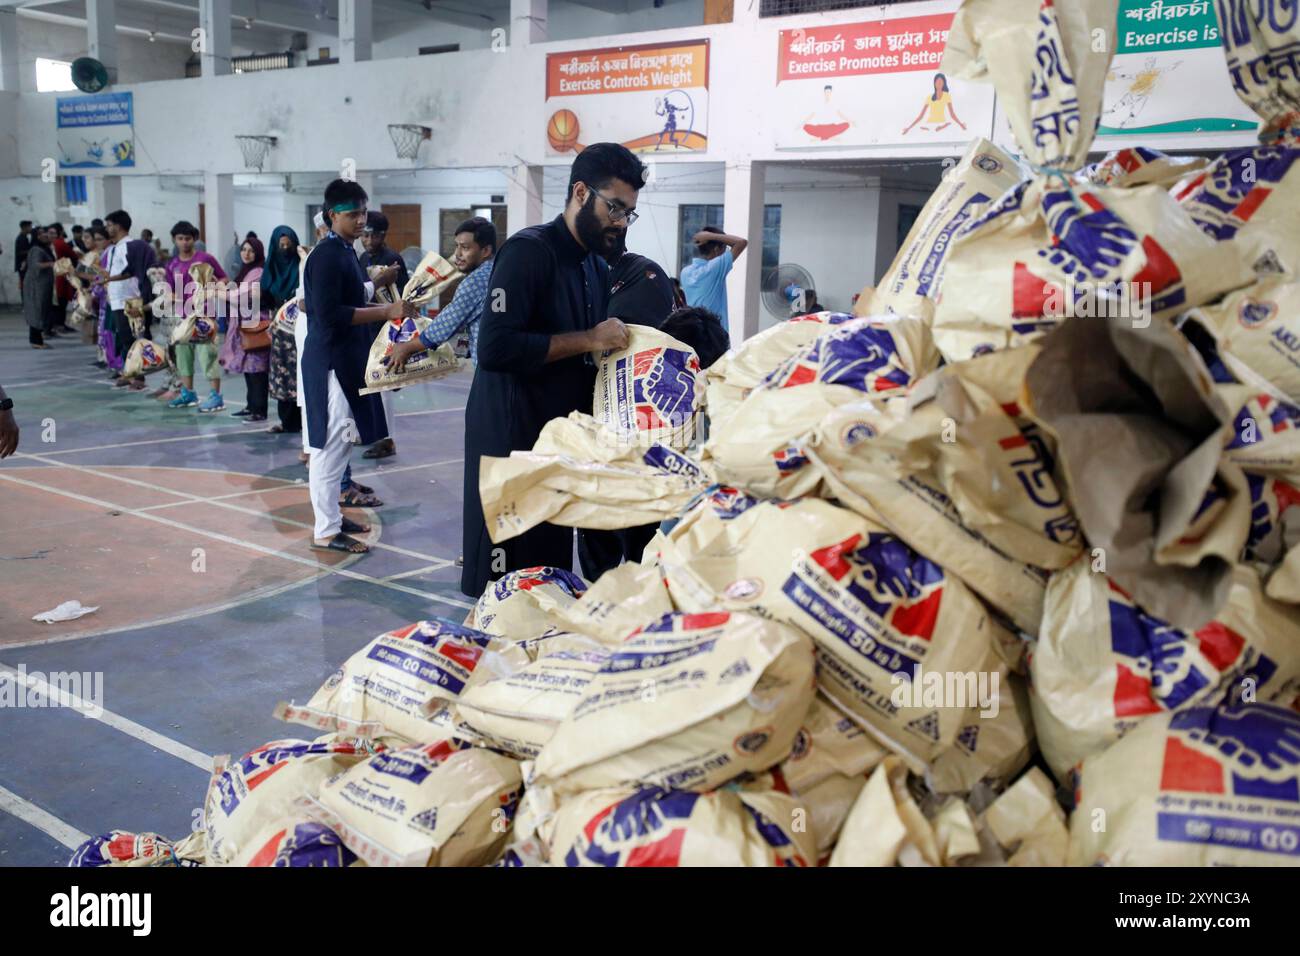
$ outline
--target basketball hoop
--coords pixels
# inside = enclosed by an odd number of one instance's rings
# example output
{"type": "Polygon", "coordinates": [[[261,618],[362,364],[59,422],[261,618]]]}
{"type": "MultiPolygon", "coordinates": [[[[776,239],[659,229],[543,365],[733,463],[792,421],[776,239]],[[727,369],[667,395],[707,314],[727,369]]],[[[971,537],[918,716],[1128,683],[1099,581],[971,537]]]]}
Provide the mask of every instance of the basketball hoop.
{"type": "Polygon", "coordinates": [[[431,138],[432,129],[425,126],[413,124],[389,124],[388,129],[394,145],[397,157],[402,159],[416,160],[421,142],[431,138]]]}
{"type": "Polygon", "coordinates": [[[273,136],[259,135],[237,135],[235,137],[240,147],[246,168],[262,171],[268,152],[277,142],[277,138],[273,136]]]}

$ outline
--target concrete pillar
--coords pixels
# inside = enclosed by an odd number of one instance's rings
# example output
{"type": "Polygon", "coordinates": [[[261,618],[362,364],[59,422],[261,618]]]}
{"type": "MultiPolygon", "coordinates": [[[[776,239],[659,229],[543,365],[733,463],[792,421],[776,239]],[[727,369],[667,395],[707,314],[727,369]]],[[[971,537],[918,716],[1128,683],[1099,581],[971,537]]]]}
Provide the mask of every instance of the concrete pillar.
{"type": "Polygon", "coordinates": [[[543,167],[539,165],[520,164],[513,167],[507,172],[510,182],[507,193],[507,229],[510,234],[524,227],[541,223],[543,204],[543,167]]]}
{"type": "Polygon", "coordinates": [[[723,228],[727,233],[748,239],[748,247],[736,261],[727,279],[727,295],[729,330],[733,347],[758,333],[760,320],[760,283],[762,268],[763,221],[765,188],[765,170],[762,164],[749,162],[729,163],[725,167],[723,228]]]}
{"type": "Polygon", "coordinates": [[[511,46],[523,46],[545,42],[546,37],[546,25],[548,13],[548,0],[510,0],[510,22],[509,41],[511,46]]]}
{"type": "Polygon", "coordinates": [[[0,9],[0,90],[17,92],[20,88],[20,79],[18,45],[18,25],[16,8],[6,7],[0,9]]]}
{"type": "Polygon", "coordinates": [[[372,0],[339,0],[339,16],[340,62],[344,63],[368,61],[372,58],[372,39],[373,27],[372,0]]]}
{"type": "Polygon", "coordinates": [[[115,175],[87,175],[87,195],[91,218],[104,218],[108,213],[123,208],[122,189],[122,177],[115,175]]]}
{"type": "Polygon", "coordinates": [[[110,83],[116,82],[118,68],[118,48],[116,30],[116,0],[86,0],[86,10],[88,41],[88,56],[98,60],[106,67],[110,83]]]}
{"type": "Polygon", "coordinates": [[[199,8],[201,36],[201,76],[206,77],[231,74],[231,0],[200,0],[199,8]]]}
{"type": "Polygon", "coordinates": [[[207,251],[221,262],[225,261],[226,252],[238,239],[235,228],[233,202],[233,174],[204,173],[204,196],[205,232],[203,239],[207,251]]]}

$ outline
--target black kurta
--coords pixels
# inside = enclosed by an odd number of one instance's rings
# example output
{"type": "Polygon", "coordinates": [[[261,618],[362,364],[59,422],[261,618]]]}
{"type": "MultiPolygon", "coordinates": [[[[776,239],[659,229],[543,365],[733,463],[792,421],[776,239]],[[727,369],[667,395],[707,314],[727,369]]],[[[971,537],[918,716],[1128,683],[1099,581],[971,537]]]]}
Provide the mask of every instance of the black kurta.
{"type": "Polygon", "coordinates": [[[589,330],[605,319],[608,301],[607,268],[602,260],[586,251],[572,235],[561,216],[549,223],[525,228],[508,238],[494,258],[490,284],[480,319],[478,363],[466,409],[462,592],[477,599],[489,582],[512,570],[541,565],[572,569],[573,529],[544,524],[496,546],[488,538],[479,493],[480,456],[506,457],[514,450],[530,450],[547,421],[576,411],[591,412],[596,367],[583,354],[549,364],[544,361],[553,335],[589,330]],[[493,550],[501,549],[500,560],[493,562],[493,550]]]}
{"type": "Polygon", "coordinates": [[[308,256],[304,273],[305,308],[308,320],[308,336],[299,362],[302,371],[308,445],[313,448],[322,448],[328,432],[328,374],[333,371],[347,399],[362,443],[369,444],[384,436],[386,431],[381,399],[377,394],[362,396],[357,393],[364,385],[366,360],[380,324],[352,325],[353,311],[367,306],[366,279],[353,247],[331,232],[308,256]]]}

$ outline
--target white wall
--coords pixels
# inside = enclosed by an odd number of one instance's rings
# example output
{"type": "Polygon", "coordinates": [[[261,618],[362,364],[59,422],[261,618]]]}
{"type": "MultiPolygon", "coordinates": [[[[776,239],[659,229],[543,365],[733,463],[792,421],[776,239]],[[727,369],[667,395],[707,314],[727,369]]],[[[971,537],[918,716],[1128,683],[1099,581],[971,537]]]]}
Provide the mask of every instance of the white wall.
{"type": "MultiPolygon", "coordinates": [[[[18,20],[20,71],[20,91],[36,92],[35,60],[39,57],[69,62],[88,53],[87,31],[84,27],[60,24],[19,15],[18,20]]],[[[118,32],[117,37],[119,62],[118,73],[119,85],[161,80],[185,78],[185,65],[191,54],[189,43],[159,39],[152,43],[146,38],[118,32]]]]}

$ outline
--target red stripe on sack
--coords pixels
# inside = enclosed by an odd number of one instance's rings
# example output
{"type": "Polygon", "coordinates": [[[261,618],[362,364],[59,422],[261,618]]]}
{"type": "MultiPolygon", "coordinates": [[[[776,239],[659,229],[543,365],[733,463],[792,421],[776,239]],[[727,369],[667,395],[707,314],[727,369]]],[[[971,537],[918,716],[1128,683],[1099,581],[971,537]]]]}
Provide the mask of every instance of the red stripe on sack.
{"type": "Polygon", "coordinates": [[[1027,439],[1022,435],[1015,435],[1017,436],[1004,438],[998,441],[999,446],[1005,450],[1022,447],[1028,445],[1027,439]]]}
{"type": "Polygon", "coordinates": [[[1216,760],[1186,746],[1176,738],[1168,738],[1166,744],[1160,789],[1210,793],[1224,793],[1223,768],[1216,760]]]}
{"type": "Polygon", "coordinates": [[[1142,247],[1146,257],[1146,263],[1132,281],[1136,283],[1150,283],[1153,292],[1159,292],[1181,281],[1181,274],[1173,260],[1160,244],[1152,236],[1143,236],[1142,247]]]}
{"type": "Polygon", "coordinates": [[[791,373],[781,387],[792,387],[807,384],[814,381],[816,377],[816,371],[811,367],[803,365],[798,365],[791,373]]]}
{"type": "Polygon", "coordinates": [[[1115,715],[1121,717],[1148,715],[1161,712],[1161,708],[1151,697],[1151,682],[1135,673],[1123,664],[1117,664],[1117,671],[1113,702],[1115,715]]]}
{"type": "Polygon", "coordinates": [[[1240,655],[1245,643],[1244,638],[1218,621],[1212,621],[1195,633],[1200,651],[1213,666],[1220,671],[1227,669],[1240,655]]]}
{"type": "Polygon", "coordinates": [[[850,569],[849,563],[843,556],[845,552],[854,550],[861,539],[860,533],[838,543],[812,552],[810,557],[819,565],[825,569],[837,580],[847,575],[850,569]]]}
{"type": "Polygon", "coordinates": [[[288,829],[282,829],[271,837],[256,854],[252,857],[246,866],[253,867],[267,867],[271,866],[277,855],[280,844],[288,829]]]}
{"type": "Polygon", "coordinates": [[[686,832],[685,828],[679,828],[674,830],[664,839],[636,848],[628,853],[626,867],[679,867],[681,851],[686,832]]]}
{"type": "Polygon", "coordinates": [[[1268,198],[1273,190],[1267,187],[1257,186],[1252,188],[1233,211],[1233,215],[1243,221],[1248,221],[1258,209],[1268,198]]]}
{"type": "Polygon", "coordinates": [[[912,605],[898,608],[894,611],[890,623],[896,630],[905,635],[917,637],[929,641],[931,639],[940,609],[943,589],[940,587],[922,601],[912,605]]]}
{"type": "Polygon", "coordinates": [[[1037,318],[1043,316],[1049,296],[1061,296],[1060,288],[1030,271],[1025,263],[1016,262],[1013,269],[1012,314],[1013,318],[1037,318]]]}

